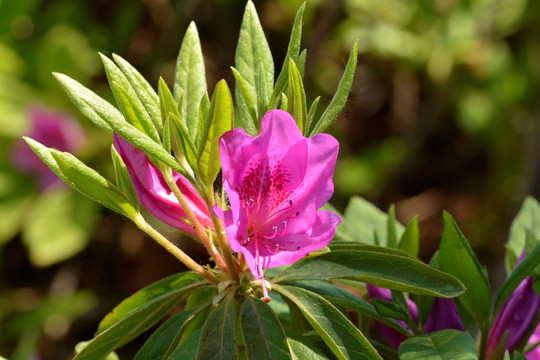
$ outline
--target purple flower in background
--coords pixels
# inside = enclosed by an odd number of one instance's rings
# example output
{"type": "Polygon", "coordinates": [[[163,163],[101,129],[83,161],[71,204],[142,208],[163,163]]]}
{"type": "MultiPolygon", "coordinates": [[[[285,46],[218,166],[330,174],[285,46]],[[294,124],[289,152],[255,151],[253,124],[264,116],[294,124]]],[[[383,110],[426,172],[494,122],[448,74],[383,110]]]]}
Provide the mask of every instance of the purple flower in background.
{"type": "Polygon", "coordinates": [[[447,329],[453,329],[461,331],[465,331],[465,329],[462,322],[455,303],[453,299],[439,298],[435,298],[429,314],[423,329],[424,333],[430,333],[447,329]]]}
{"type": "MultiPolygon", "coordinates": [[[[30,137],[48,147],[54,148],[61,151],[72,152],[76,152],[81,146],[81,144],[84,140],[84,135],[81,129],[75,120],[65,113],[35,106],[29,108],[28,113],[30,128],[26,136],[30,137]]],[[[12,159],[16,168],[22,172],[35,175],[42,190],[47,188],[54,184],[62,182],[49,168],[30,148],[23,140],[16,145],[12,154],[12,159]]]]}
{"type": "MultiPolygon", "coordinates": [[[[423,329],[425,334],[447,329],[465,330],[453,299],[435,298],[429,314],[423,329]]],[[[397,350],[400,344],[407,339],[407,336],[388,326],[376,321],[376,325],[387,344],[397,350]]],[[[377,298],[389,301],[393,301],[391,290],[375,286],[370,284],[366,284],[366,288],[368,292],[368,298],[377,298]]],[[[406,300],[409,312],[414,322],[418,325],[418,318],[417,320],[418,311],[416,303],[407,298],[406,300]]],[[[406,328],[408,328],[404,321],[398,320],[396,321],[406,328]]]]}
{"type": "Polygon", "coordinates": [[[255,278],[263,280],[264,301],[270,301],[264,282],[263,269],[294,263],[308,254],[325,246],[332,240],[337,226],[341,220],[336,214],[326,210],[318,211],[333,195],[333,185],[332,178],[338,151],[338,143],[331,135],[319,134],[309,138],[303,137],[294,120],[286,111],[272,110],[265,114],[262,120],[262,130],[259,136],[253,138],[240,128],[231,130],[223,135],[220,141],[220,156],[223,173],[223,185],[230,201],[231,210],[225,212],[214,206],[214,211],[225,223],[228,240],[233,251],[242,253],[248,267],[255,278]]]}
{"type": "MultiPolygon", "coordinates": [[[[400,344],[408,338],[407,336],[388,326],[380,322],[376,321],[375,323],[382,336],[388,345],[396,350],[398,349],[400,344]]],[[[391,290],[375,286],[370,284],[366,284],[366,288],[368,293],[368,299],[376,298],[388,301],[393,301],[391,290]]],[[[412,318],[415,323],[418,323],[417,317],[418,313],[417,305],[411,300],[407,298],[407,305],[412,318]]],[[[399,324],[408,329],[408,327],[404,321],[396,320],[399,324]]]]}
{"type": "MultiPolygon", "coordinates": [[[[533,323],[540,308],[540,298],[533,289],[533,281],[530,275],[523,280],[509,297],[497,315],[489,333],[487,348],[487,357],[489,357],[496,348],[504,334],[508,331],[508,336],[504,348],[506,350],[513,351],[522,340],[533,323]]],[[[540,359],[540,357],[534,357],[534,351],[528,354],[528,359],[540,359]]],[[[525,257],[525,250],[515,265],[516,267],[525,257]]]]}
{"type": "MultiPolygon", "coordinates": [[[[125,165],[133,183],[138,199],[142,206],[146,209],[154,216],[165,223],[191,235],[196,236],[195,231],[192,226],[185,221],[187,217],[185,212],[165,181],[161,172],[158,167],[151,162],[145,153],[114,133],[114,146],[121,157],[125,165]]],[[[203,227],[209,228],[213,226],[207,207],[205,203],[193,186],[187,179],[177,172],[173,170],[173,177],[180,191],[184,196],[190,207],[203,227]]]]}

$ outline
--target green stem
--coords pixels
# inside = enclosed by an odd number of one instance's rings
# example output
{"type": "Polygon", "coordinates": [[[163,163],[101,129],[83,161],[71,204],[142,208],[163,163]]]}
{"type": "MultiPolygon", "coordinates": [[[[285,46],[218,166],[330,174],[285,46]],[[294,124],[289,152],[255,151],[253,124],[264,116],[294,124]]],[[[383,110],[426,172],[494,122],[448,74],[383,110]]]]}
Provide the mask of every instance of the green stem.
{"type": "Polygon", "coordinates": [[[211,218],[215,228],[218,241],[219,248],[227,265],[231,279],[238,281],[239,277],[237,269],[237,264],[232,254],[232,250],[226,237],[226,232],[223,223],[220,219],[216,217],[212,210],[212,208],[215,202],[213,192],[209,190],[206,197],[207,201],[207,206],[211,215],[211,218]]]}
{"type": "Polygon", "coordinates": [[[214,275],[199,264],[171,242],[159,232],[149,225],[141,215],[137,214],[133,220],[137,227],[147,234],[185,265],[192,270],[213,283],[217,284],[219,281],[214,275]]]}
{"type": "Polygon", "coordinates": [[[482,360],[486,359],[487,345],[488,338],[489,334],[489,330],[488,321],[481,321],[480,323],[479,321],[480,327],[480,341],[478,359],[482,360]]]}
{"type": "Polygon", "coordinates": [[[172,177],[171,170],[171,168],[161,169],[165,180],[179,202],[187,217],[192,224],[197,235],[210,254],[218,265],[224,272],[228,272],[227,266],[219,253],[215,251],[215,248],[207,234],[205,229],[200,223],[197,217],[194,213],[172,177]]]}

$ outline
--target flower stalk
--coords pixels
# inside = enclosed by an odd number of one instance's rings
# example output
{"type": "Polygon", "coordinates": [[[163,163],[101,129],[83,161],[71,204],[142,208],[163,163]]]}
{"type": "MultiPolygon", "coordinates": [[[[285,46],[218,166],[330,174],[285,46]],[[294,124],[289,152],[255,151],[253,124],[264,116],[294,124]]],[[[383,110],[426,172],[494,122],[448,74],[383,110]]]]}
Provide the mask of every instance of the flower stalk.
{"type": "Polygon", "coordinates": [[[211,282],[216,284],[220,282],[215,276],[215,275],[196,262],[184,252],[176,246],[160,233],[147,223],[141,214],[137,213],[137,215],[132,219],[139,229],[140,229],[148,235],[190,269],[211,282]]]}
{"type": "Polygon", "coordinates": [[[197,217],[193,212],[181,191],[179,189],[172,176],[171,168],[167,168],[162,170],[161,168],[164,179],[177,199],[179,203],[184,210],[188,219],[191,223],[197,235],[209,253],[214,259],[217,265],[225,272],[229,272],[228,266],[223,260],[220,254],[216,251],[215,247],[208,236],[205,230],[200,223],[197,217]]]}

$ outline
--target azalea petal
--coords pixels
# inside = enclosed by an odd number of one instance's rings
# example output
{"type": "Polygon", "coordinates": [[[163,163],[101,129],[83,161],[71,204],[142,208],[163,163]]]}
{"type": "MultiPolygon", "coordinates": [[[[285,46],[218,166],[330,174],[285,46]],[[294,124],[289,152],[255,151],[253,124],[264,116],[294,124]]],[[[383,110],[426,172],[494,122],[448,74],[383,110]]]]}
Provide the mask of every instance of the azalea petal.
{"type": "MultiPolygon", "coordinates": [[[[187,215],[166,183],[158,167],[151,162],[143,151],[135,147],[114,133],[114,146],[124,162],[131,178],[140,203],[145,208],[154,216],[165,223],[194,236],[196,235],[192,227],[184,221],[187,215]]],[[[209,227],[212,223],[208,211],[204,202],[193,187],[189,181],[180,174],[173,170],[173,178],[193,211],[198,218],[202,226],[209,227]]]]}
{"type": "Polygon", "coordinates": [[[261,134],[253,138],[241,129],[234,129],[224,134],[220,140],[220,156],[223,173],[223,186],[229,198],[231,210],[220,213],[219,217],[224,221],[229,242],[234,251],[242,254],[249,269],[258,280],[262,275],[262,269],[291,264],[311,252],[326,246],[333,238],[337,225],[341,220],[336,214],[326,211],[317,211],[331,198],[333,191],[332,177],[338,150],[338,142],[329,135],[319,134],[311,138],[304,138],[290,114],[281,110],[271,110],[263,117],[261,134]]]}

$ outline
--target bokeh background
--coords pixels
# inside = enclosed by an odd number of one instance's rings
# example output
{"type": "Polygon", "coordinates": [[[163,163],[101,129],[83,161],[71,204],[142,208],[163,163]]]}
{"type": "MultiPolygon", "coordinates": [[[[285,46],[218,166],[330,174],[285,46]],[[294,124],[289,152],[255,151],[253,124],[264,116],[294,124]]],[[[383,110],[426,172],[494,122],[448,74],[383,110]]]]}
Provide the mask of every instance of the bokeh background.
{"type": "MultiPolygon", "coordinates": [[[[504,246],[510,223],[526,194],[538,197],[540,190],[540,2],[528,0],[307,0],[303,44],[308,50],[305,79],[308,101],[320,94],[328,103],[339,80],[354,40],[359,39],[359,59],[353,88],[345,110],[330,131],[342,143],[335,175],[336,190],[332,203],[342,211],[352,196],[363,196],[385,211],[394,202],[398,219],[404,222],[419,214],[422,244],[420,256],[426,261],[437,248],[442,228],[441,211],[446,208],[455,218],[488,269],[495,287],[503,275],[504,246]]],[[[245,2],[238,0],[2,0],[0,10],[0,355],[13,359],[69,359],[76,342],[91,338],[99,320],[120,300],[153,281],[183,269],[176,261],[128,222],[57,183],[43,184],[43,171],[23,165],[31,160],[22,160],[20,137],[37,129],[35,115],[66,118],[82,127],[73,150],[79,158],[112,178],[110,155],[111,137],[90,124],[73,107],[51,73],[64,72],[112,102],[98,53],[119,54],[135,66],[154,86],[161,75],[172,85],[175,61],[185,29],[192,20],[197,23],[204,53],[210,90],[221,77],[234,84],[229,67],[234,64],[234,53],[245,2]]],[[[301,0],[255,0],[256,5],[278,68],[282,63],[292,22],[301,0]]],[[[141,341],[117,351],[121,359],[132,358],[141,341]]],[[[198,244],[180,239],[193,255],[197,256],[198,244]]]]}

